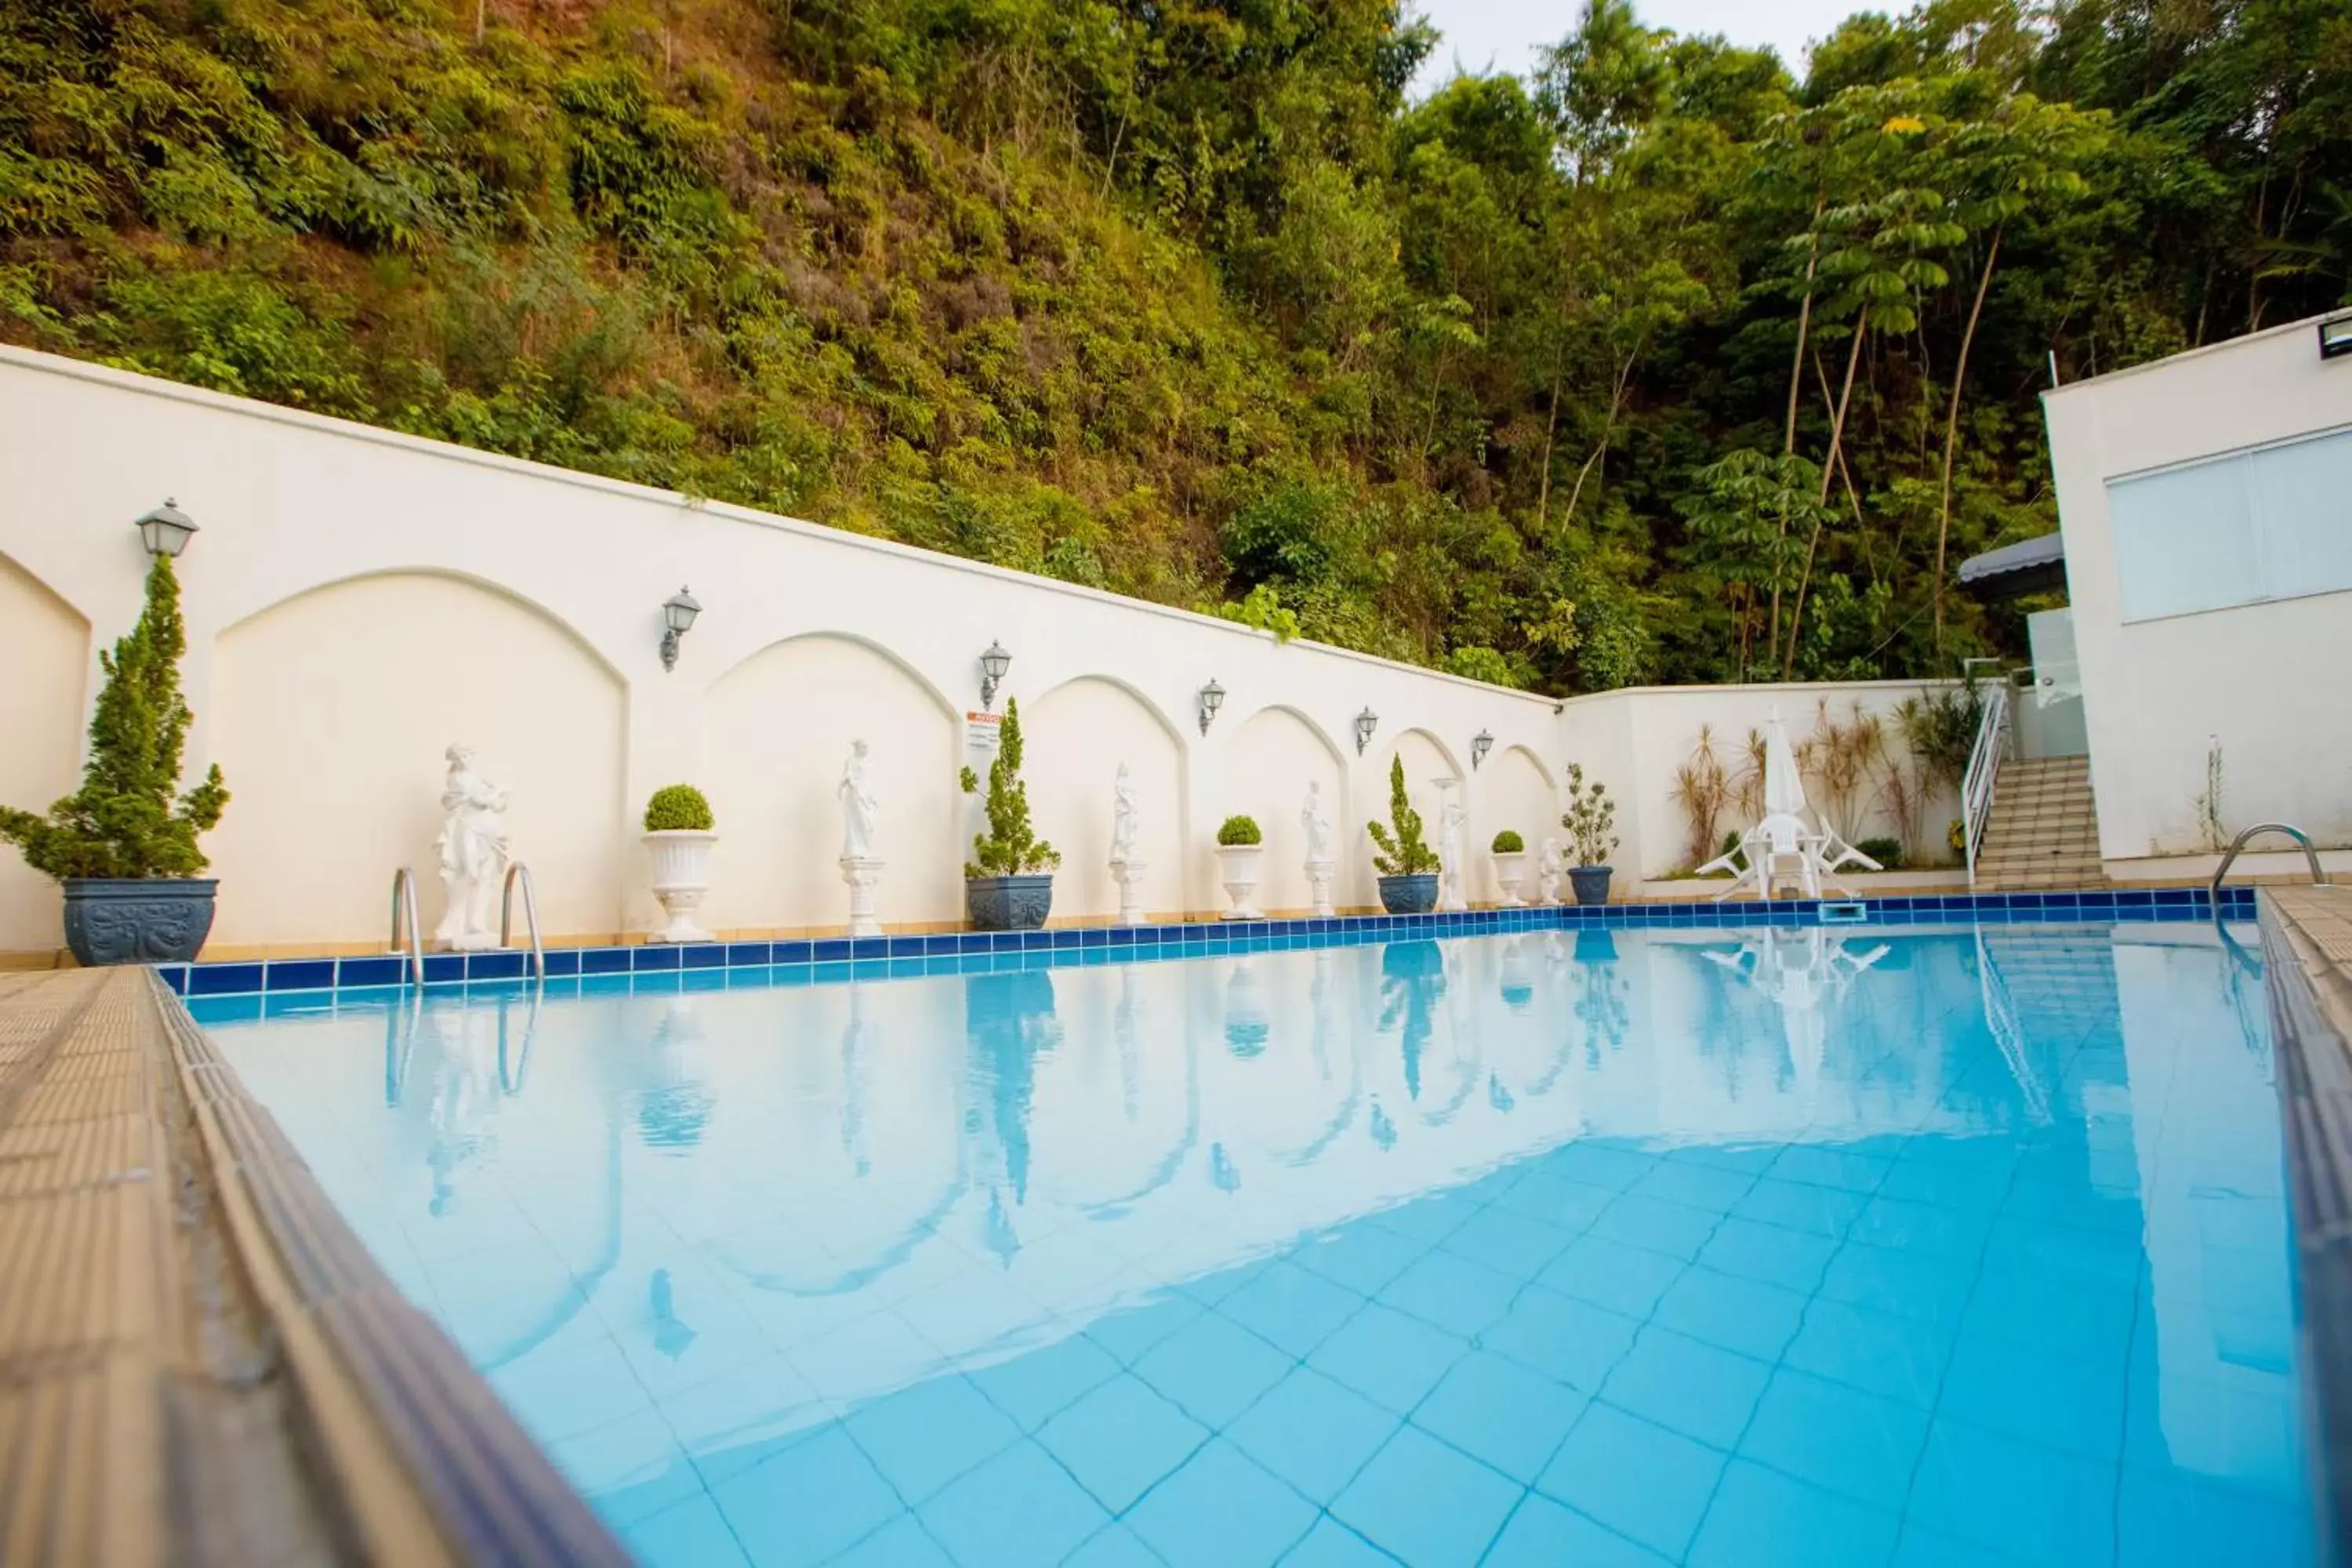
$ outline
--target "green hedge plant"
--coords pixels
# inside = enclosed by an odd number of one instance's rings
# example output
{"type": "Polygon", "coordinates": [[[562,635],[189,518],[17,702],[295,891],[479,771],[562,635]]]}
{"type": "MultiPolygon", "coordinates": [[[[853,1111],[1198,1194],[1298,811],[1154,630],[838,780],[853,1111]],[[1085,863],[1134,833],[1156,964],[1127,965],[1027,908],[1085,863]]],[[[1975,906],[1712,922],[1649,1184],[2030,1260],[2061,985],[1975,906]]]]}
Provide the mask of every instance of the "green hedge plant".
{"type": "Polygon", "coordinates": [[[1262,844],[1262,834],[1259,826],[1253,817],[1245,815],[1234,815],[1225,819],[1218,830],[1216,842],[1222,847],[1253,847],[1262,844]]]}
{"type": "MultiPolygon", "coordinates": [[[[1034,837],[1024,784],[1020,776],[1024,748],[1017,702],[1009,699],[1001,729],[999,748],[988,773],[985,805],[989,831],[975,837],[973,859],[965,864],[967,879],[1047,872],[1059,866],[1061,856],[1050,844],[1034,837]]],[[[961,771],[960,781],[964,793],[978,793],[978,776],[968,767],[961,771]]]]}
{"type": "Polygon", "coordinates": [[[695,831],[709,832],[714,829],[714,816],[706,796],[693,785],[680,784],[661,787],[651,796],[644,813],[644,826],[646,832],[695,831]]]}
{"type": "Polygon", "coordinates": [[[1514,854],[1525,852],[1525,843],[1521,835],[1515,830],[1504,829],[1496,835],[1491,847],[1495,854],[1514,854]]]}
{"type": "Polygon", "coordinates": [[[1425,840],[1423,819],[1410,803],[1401,755],[1392,761],[1391,774],[1391,825],[1385,826],[1376,821],[1368,823],[1368,830],[1379,850],[1374,858],[1376,868],[1381,877],[1430,874],[1439,870],[1440,858],[1425,840]]]}
{"type": "Polygon", "coordinates": [[[0,837],[17,845],[30,867],[54,879],[173,879],[195,877],[209,865],[196,839],[217,824],[230,797],[217,765],[174,800],[191,714],[180,687],[178,664],[186,646],[176,578],[169,557],[158,555],[148,574],[143,611],[134,628],[100,658],[106,677],[90,724],[89,757],[79,790],[52,805],[47,816],[0,806],[0,837]]]}

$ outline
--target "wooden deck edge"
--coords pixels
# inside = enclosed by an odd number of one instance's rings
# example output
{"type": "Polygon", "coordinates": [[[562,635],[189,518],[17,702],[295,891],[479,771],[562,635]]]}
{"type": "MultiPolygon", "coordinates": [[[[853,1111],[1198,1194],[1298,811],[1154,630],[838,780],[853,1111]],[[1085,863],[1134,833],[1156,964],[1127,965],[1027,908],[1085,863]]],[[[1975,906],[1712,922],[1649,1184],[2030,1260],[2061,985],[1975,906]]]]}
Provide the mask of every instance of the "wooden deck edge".
{"type": "Polygon", "coordinates": [[[2352,888],[2304,888],[2262,891],[2258,909],[2294,1217],[2305,1385],[2305,1425],[2310,1442],[2315,1526],[2326,1561],[2352,1563],[2352,888]]]}

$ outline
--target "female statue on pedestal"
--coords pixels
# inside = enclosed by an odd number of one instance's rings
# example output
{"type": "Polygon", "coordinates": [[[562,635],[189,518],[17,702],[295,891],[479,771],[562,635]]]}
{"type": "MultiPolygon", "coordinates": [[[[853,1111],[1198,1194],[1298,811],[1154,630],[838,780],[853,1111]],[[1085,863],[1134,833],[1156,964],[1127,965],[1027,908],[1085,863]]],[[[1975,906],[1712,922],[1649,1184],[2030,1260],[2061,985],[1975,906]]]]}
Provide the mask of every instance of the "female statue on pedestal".
{"type": "Polygon", "coordinates": [[[1332,846],[1332,821],[1322,801],[1319,780],[1310,783],[1300,817],[1307,847],[1306,860],[1310,864],[1328,862],[1333,859],[1332,846]]]}
{"type": "Polygon", "coordinates": [[[494,946],[497,939],[490,924],[490,902],[503,878],[510,854],[501,816],[509,804],[505,794],[473,771],[473,749],[455,742],[445,752],[448,767],[440,803],[445,814],[444,828],[436,843],[446,893],[446,910],[436,938],[452,951],[482,950],[494,946]]]}
{"type": "Polygon", "coordinates": [[[844,834],[841,859],[860,860],[873,858],[879,804],[871,785],[867,763],[868,744],[862,739],[855,740],[836,792],[844,809],[844,834]]]}
{"type": "Polygon", "coordinates": [[[1137,795],[1128,764],[1123,762],[1118,767],[1114,787],[1114,821],[1108,863],[1118,866],[1134,859],[1139,831],[1139,809],[1137,795]]]}

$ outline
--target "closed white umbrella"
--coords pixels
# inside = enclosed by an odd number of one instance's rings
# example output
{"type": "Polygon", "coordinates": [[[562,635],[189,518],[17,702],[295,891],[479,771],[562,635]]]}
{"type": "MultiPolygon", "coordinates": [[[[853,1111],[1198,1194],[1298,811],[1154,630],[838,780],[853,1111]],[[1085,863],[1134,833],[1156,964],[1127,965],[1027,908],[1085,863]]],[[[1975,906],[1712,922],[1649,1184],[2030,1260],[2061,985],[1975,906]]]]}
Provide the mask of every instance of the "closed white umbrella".
{"type": "Polygon", "coordinates": [[[1765,764],[1763,807],[1765,814],[1803,816],[1808,808],[1800,769],[1785,726],[1776,706],[1771,711],[1764,726],[1765,764]]]}

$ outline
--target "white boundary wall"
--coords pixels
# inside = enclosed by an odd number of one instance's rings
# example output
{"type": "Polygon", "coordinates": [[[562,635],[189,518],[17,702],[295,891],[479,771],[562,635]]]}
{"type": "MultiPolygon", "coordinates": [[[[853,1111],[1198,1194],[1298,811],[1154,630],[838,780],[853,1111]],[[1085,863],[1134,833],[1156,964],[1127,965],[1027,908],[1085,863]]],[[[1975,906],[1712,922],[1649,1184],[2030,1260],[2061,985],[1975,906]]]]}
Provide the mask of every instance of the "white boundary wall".
{"type": "MultiPolygon", "coordinates": [[[[1703,718],[1732,743],[1775,702],[1801,737],[1819,700],[1892,703],[1916,685],[1647,690],[1559,701],[1255,631],[1223,621],[724,505],[415,438],[22,350],[0,348],[0,784],[9,803],[37,808],[71,785],[101,647],[137,616],[144,563],[132,520],[170,496],[202,526],[184,560],[192,768],[218,760],[236,798],[206,847],[223,888],[211,954],[381,946],[393,868],[418,868],[428,924],[439,912],[434,849],[444,745],[462,740],[513,800],[507,826],[536,877],[550,937],[602,940],[654,925],[637,816],[655,787],[688,780],[711,795],[720,836],[705,923],[735,933],[828,930],[846,919],[835,788],[850,740],[867,738],[882,807],[880,918],[894,929],[954,924],[976,805],[955,791],[985,646],[1000,639],[1014,658],[1003,694],[1022,701],[1038,828],[1065,850],[1055,920],[1107,918],[1117,898],[1105,870],[1113,771],[1128,761],[1144,805],[1145,906],[1162,917],[1220,910],[1213,835],[1228,813],[1254,814],[1267,834],[1267,909],[1303,909],[1298,815],[1307,779],[1322,779],[1342,858],[1338,900],[1359,909],[1377,902],[1364,820],[1385,814],[1388,764],[1400,752],[1434,836],[1438,775],[1465,780],[1476,901],[1495,897],[1484,847],[1504,826],[1538,844],[1552,827],[1559,768],[1572,755],[1622,794],[1621,867],[1655,872],[1675,864],[1685,835],[1667,793],[1703,718]],[[684,583],[706,606],[672,673],[659,664],[660,604],[684,583]],[[1230,695],[1204,736],[1195,694],[1213,677],[1230,695]],[[1352,721],[1369,705],[1380,727],[1360,757],[1352,721]],[[1469,766],[1470,739],[1483,729],[1496,742],[1483,768],[1469,766]]],[[[57,893],[10,858],[0,877],[0,951],[57,947],[57,893]]]]}
{"type": "MultiPolygon", "coordinates": [[[[2043,398],[2053,458],[2103,854],[2112,877],[2133,878],[2131,861],[2204,851],[2195,800],[2204,789],[2208,746],[2218,740],[2224,758],[2223,825],[2231,830],[2268,819],[2296,823],[2324,845],[2352,846],[2352,705],[2344,675],[2352,666],[2352,593],[2336,592],[2126,624],[2106,486],[2114,479],[2352,426],[2352,360],[2321,361],[2314,321],[2302,321],[2048,392],[2043,398]]],[[[2263,855],[2240,863],[2244,871],[2300,870],[2301,859],[2263,855]]],[[[2336,526],[2352,531],[2352,498],[2337,497],[2336,526]]],[[[2170,876],[2214,864],[2210,857],[2164,868],[2170,876]]]]}

